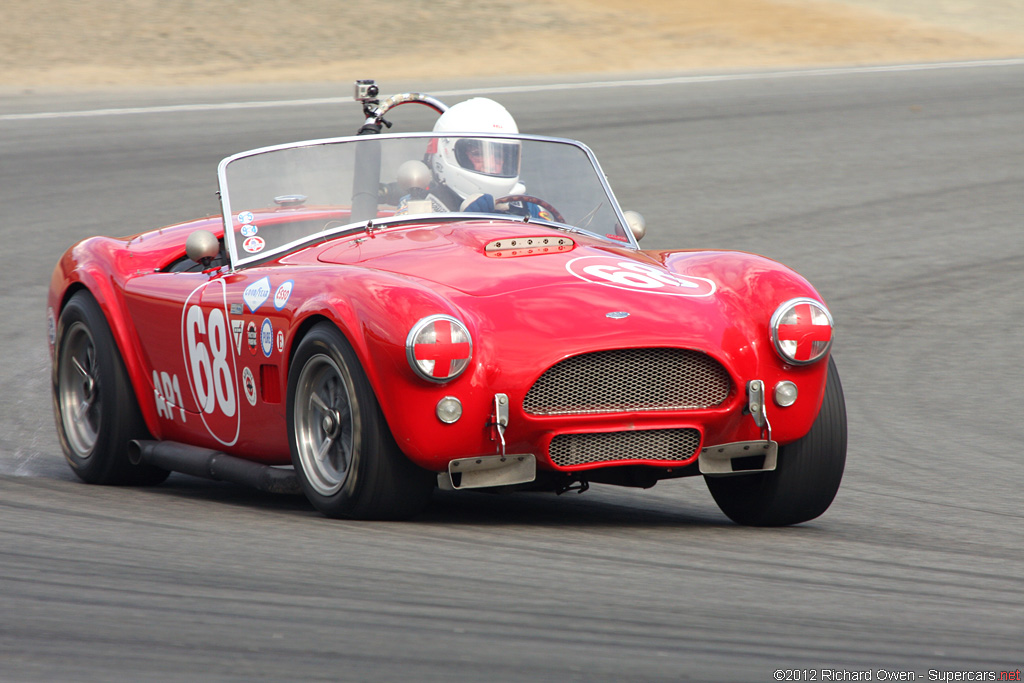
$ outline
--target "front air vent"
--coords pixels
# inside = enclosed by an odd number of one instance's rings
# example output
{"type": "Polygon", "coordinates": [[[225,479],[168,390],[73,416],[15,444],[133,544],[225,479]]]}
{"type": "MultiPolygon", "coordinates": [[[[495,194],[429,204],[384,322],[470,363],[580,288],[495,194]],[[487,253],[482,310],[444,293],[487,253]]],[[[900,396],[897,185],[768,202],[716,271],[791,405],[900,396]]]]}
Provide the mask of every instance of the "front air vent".
{"type": "Polygon", "coordinates": [[[728,398],[732,385],[729,375],[719,363],[704,353],[683,349],[661,348],[642,348],[603,351],[575,356],[564,360],[549,368],[530,389],[524,401],[524,412],[536,415],[567,415],[646,411],[695,410],[717,406],[728,398]]]}
{"type": "Polygon", "coordinates": [[[568,468],[595,463],[614,462],[627,465],[630,461],[677,463],[693,458],[700,446],[701,436],[698,430],[686,428],[598,433],[562,434],[554,436],[549,448],[549,457],[557,467],[568,468]]]}

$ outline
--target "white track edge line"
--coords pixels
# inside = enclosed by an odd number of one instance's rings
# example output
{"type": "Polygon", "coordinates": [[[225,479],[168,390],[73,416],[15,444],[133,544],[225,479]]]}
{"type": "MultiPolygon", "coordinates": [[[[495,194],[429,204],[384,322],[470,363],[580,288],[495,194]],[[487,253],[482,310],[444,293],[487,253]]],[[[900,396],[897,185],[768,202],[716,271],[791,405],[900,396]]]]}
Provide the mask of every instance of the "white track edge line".
{"type": "MultiPolygon", "coordinates": [[[[506,86],[483,88],[445,90],[431,93],[438,97],[541,92],[626,87],[646,87],[689,84],[842,75],[1013,66],[1024,66],[1024,58],[934,63],[822,68],[776,71],[612,80],[565,83],[506,86]]],[[[172,113],[312,106],[353,102],[350,96],[335,97],[282,100],[173,105],[85,110],[60,112],[46,112],[0,115],[0,122],[172,113]]]]}

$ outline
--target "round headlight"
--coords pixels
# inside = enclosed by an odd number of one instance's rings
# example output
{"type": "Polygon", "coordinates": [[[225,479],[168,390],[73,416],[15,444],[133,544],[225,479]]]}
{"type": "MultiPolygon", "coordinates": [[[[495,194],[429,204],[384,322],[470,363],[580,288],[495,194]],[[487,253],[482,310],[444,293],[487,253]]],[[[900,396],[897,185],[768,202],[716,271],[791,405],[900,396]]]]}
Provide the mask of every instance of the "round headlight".
{"type": "Polygon", "coordinates": [[[810,298],[800,298],[787,301],[778,307],[771,319],[771,334],[776,351],[785,361],[797,365],[805,365],[819,360],[827,354],[833,340],[833,321],[829,311],[820,303],[810,298]]]}
{"type": "Polygon", "coordinates": [[[456,378],[467,368],[472,356],[472,341],[468,330],[462,322],[450,316],[444,315],[433,315],[422,319],[413,326],[406,340],[407,359],[411,367],[420,377],[433,382],[443,383],[456,378]]]}

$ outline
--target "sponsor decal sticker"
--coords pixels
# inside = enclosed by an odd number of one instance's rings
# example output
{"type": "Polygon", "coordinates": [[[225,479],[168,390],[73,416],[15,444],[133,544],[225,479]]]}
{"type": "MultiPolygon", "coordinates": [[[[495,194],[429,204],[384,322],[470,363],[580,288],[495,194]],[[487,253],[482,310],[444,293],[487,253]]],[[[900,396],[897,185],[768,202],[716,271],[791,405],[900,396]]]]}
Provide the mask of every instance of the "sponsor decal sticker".
{"type": "Polygon", "coordinates": [[[240,319],[232,319],[232,329],[235,341],[236,353],[240,354],[244,327],[244,321],[240,319]]]}
{"type": "Polygon", "coordinates": [[[258,233],[258,226],[251,224],[246,224],[240,229],[240,233],[245,237],[252,237],[258,233]]]}
{"type": "Polygon", "coordinates": [[[285,343],[285,339],[283,330],[278,330],[276,340],[276,345],[278,352],[283,352],[285,343]]]}
{"type": "Polygon", "coordinates": [[[247,325],[247,341],[250,353],[255,356],[258,344],[258,336],[256,326],[254,321],[249,321],[247,325]]]}
{"type": "Polygon", "coordinates": [[[251,406],[255,406],[257,399],[256,385],[253,374],[250,368],[248,366],[243,369],[242,376],[244,390],[247,400],[251,406]]]}
{"type": "Polygon", "coordinates": [[[243,304],[239,303],[231,303],[230,306],[230,315],[239,315],[243,313],[243,304]]]}
{"type": "Polygon", "coordinates": [[[47,325],[49,342],[51,347],[55,345],[56,337],[56,330],[54,312],[52,307],[48,307],[47,312],[47,325]]]}
{"type": "Polygon", "coordinates": [[[244,211],[238,214],[238,221],[244,225],[251,223],[254,219],[254,214],[250,211],[244,211]]]}
{"type": "Polygon", "coordinates": [[[243,300],[251,312],[255,312],[269,298],[271,289],[270,286],[269,277],[266,276],[246,287],[243,294],[243,300]]]}
{"type": "Polygon", "coordinates": [[[265,246],[265,240],[257,235],[254,235],[246,238],[243,242],[242,247],[246,252],[255,254],[263,250],[265,246]]]}
{"type": "Polygon", "coordinates": [[[278,287],[274,295],[274,308],[281,311],[287,303],[291,295],[294,282],[293,280],[287,280],[278,287]]]}
{"type": "Polygon", "coordinates": [[[273,351],[274,345],[274,333],[271,321],[267,318],[265,318],[262,323],[260,333],[260,342],[264,356],[269,357],[273,351]]]}
{"type": "Polygon", "coordinates": [[[585,256],[570,260],[566,265],[567,271],[579,279],[595,284],[622,289],[662,295],[690,297],[706,297],[714,294],[717,288],[713,281],[705,278],[676,274],[663,267],[638,262],[610,256],[585,256]]]}

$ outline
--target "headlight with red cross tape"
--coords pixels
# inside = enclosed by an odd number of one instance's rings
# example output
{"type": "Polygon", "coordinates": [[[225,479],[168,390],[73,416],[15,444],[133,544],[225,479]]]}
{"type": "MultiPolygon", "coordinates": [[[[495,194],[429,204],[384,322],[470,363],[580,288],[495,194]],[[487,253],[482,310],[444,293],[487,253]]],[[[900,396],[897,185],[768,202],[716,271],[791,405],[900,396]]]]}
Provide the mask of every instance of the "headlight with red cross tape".
{"type": "Polygon", "coordinates": [[[466,326],[456,318],[446,315],[431,315],[420,320],[412,327],[406,341],[407,358],[412,369],[422,378],[432,382],[443,383],[455,379],[467,368],[472,357],[472,339],[466,326]]]}
{"type": "Polygon", "coordinates": [[[831,347],[833,336],[833,318],[824,305],[814,299],[806,298],[797,298],[785,302],[778,307],[772,317],[770,325],[773,344],[777,352],[786,362],[796,365],[805,365],[813,363],[825,357],[831,347]]]}

